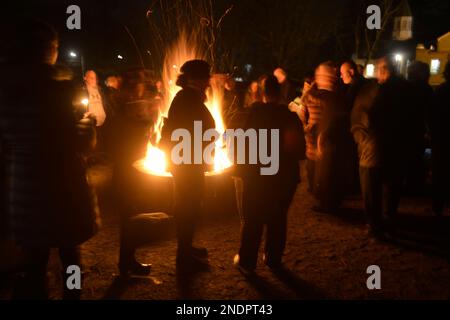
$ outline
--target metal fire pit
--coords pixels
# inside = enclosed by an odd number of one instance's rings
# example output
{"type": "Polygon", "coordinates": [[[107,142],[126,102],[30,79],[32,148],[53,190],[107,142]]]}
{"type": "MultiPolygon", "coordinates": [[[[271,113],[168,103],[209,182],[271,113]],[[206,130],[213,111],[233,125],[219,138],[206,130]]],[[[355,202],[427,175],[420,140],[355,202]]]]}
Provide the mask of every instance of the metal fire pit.
{"type": "MultiPolygon", "coordinates": [[[[228,168],[224,170],[216,172],[207,172],[205,175],[205,200],[204,205],[206,217],[222,217],[237,216],[237,209],[234,182],[232,176],[233,168],[228,168]]],[[[139,198],[149,206],[148,211],[163,211],[172,214],[173,202],[173,177],[170,175],[157,175],[146,170],[144,166],[144,160],[140,160],[135,162],[133,166],[140,177],[139,198]]]]}

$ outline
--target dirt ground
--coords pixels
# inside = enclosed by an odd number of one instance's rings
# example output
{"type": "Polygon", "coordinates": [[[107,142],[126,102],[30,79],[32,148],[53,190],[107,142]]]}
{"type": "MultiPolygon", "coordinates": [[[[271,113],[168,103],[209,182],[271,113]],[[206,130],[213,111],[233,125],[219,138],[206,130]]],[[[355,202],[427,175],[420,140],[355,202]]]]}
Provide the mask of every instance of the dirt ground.
{"type": "MultiPolygon", "coordinates": [[[[196,299],[327,299],[450,299],[450,220],[448,214],[440,220],[429,213],[430,202],[425,199],[403,199],[400,212],[394,223],[397,231],[394,237],[384,243],[367,237],[360,199],[356,198],[345,201],[343,212],[333,215],[315,213],[311,209],[315,202],[306,189],[306,183],[300,183],[289,213],[288,238],[284,261],[288,271],[276,276],[259,261],[256,279],[247,279],[233,267],[232,261],[239,245],[239,217],[236,211],[224,216],[207,218],[197,235],[197,244],[208,248],[211,270],[197,274],[190,279],[177,279],[175,269],[175,257],[176,243],[174,239],[138,249],[138,259],[144,263],[152,263],[153,267],[150,277],[126,279],[119,278],[117,268],[119,235],[118,218],[110,199],[101,191],[102,216],[103,224],[100,232],[83,246],[83,299],[142,299],[151,300],[196,299]],[[381,290],[367,290],[366,281],[369,276],[366,272],[369,265],[378,265],[381,269],[381,290]]],[[[52,299],[60,299],[60,268],[54,252],[49,272],[52,299]]],[[[92,171],[92,177],[99,189],[108,185],[110,175],[107,167],[100,167],[92,171]]]]}

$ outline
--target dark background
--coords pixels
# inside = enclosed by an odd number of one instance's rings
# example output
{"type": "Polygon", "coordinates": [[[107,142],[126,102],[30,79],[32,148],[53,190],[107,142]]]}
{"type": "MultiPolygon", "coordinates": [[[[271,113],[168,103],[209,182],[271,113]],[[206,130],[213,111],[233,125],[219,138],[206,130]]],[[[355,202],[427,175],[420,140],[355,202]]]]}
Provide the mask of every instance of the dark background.
{"type": "MultiPolygon", "coordinates": [[[[214,64],[219,72],[232,72],[252,78],[277,66],[285,67],[294,78],[300,78],[317,63],[328,59],[337,60],[351,57],[355,50],[355,27],[359,21],[365,22],[367,5],[383,1],[345,0],[323,0],[319,1],[305,0],[198,0],[191,3],[204,3],[209,10],[199,11],[195,18],[199,21],[205,16],[211,23],[207,27],[213,26],[227,9],[232,8],[223,19],[220,28],[216,28],[215,54],[218,58],[214,64]],[[245,70],[245,64],[253,65],[249,74],[245,70]]],[[[119,71],[127,67],[142,65],[158,73],[162,64],[163,48],[175,35],[176,27],[170,30],[162,23],[164,14],[169,24],[176,19],[181,21],[193,12],[176,9],[181,0],[173,0],[42,0],[38,1],[1,1],[1,32],[10,32],[10,26],[26,18],[36,17],[53,24],[61,37],[60,63],[77,63],[67,54],[71,50],[83,55],[86,67],[108,72],[119,71]],[[71,31],[66,29],[66,8],[72,4],[80,5],[82,29],[71,31]],[[158,33],[163,34],[164,42],[158,41],[158,33]],[[124,56],[123,60],[116,59],[118,54],[124,56]],[[136,39],[137,49],[133,43],[132,37],[136,39]]],[[[414,41],[429,45],[435,42],[436,38],[450,30],[450,0],[409,0],[414,19],[414,41]]],[[[203,22],[191,24],[193,31],[204,26],[203,22]]],[[[388,29],[382,38],[388,39],[392,33],[388,29]]]]}

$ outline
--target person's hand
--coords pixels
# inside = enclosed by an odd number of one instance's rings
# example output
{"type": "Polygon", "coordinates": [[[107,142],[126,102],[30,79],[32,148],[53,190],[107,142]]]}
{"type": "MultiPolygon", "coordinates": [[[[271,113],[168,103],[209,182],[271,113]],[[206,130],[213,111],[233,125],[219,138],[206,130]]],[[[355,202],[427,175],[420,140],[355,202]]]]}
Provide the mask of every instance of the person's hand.
{"type": "Polygon", "coordinates": [[[89,149],[94,147],[96,143],[96,132],[95,128],[96,122],[94,115],[87,115],[76,123],[76,128],[80,141],[82,150],[89,149]]]}
{"type": "Polygon", "coordinates": [[[94,115],[92,114],[85,114],[84,118],[78,121],[76,125],[77,133],[80,136],[92,136],[95,134],[95,130],[96,120],[94,115]]]}
{"type": "Polygon", "coordinates": [[[83,119],[89,118],[87,119],[89,119],[95,122],[96,124],[96,117],[94,113],[90,112],[86,112],[85,114],[84,112],[83,119]]]}

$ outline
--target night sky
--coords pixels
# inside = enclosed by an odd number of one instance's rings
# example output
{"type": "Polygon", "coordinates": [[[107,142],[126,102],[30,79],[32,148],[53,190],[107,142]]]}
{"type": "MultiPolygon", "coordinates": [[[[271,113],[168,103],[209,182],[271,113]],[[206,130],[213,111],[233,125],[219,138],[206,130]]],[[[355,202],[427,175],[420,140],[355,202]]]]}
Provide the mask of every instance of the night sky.
{"type": "MultiPolygon", "coordinates": [[[[87,67],[91,67],[101,70],[121,69],[138,64],[139,60],[130,36],[125,30],[125,26],[135,38],[147,68],[154,69],[159,62],[150,54],[154,51],[153,36],[146,15],[148,8],[158,8],[158,0],[111,0],[107,1],[67,0],[42,0],[26,2],[19,1],[1,2],[1,16],[2,32],[8,32],[8,26],[26,17],[38,17],[53,24],[61,35],[60,60],[64,64],[69,60],[68,52],[72,50],[83,53],[87,67]],[[69,31],[65,27],[67,17],[66,8],[72,4],[80,5],[82,12],[82,31],[69,31]],[[117,60],[118,53],[126,58],[122,61],[117,60]]],[[[227,8],[233,5],[233,9],[224,20],[223,26],[224,38],[224,47],[233,46],[236,28],[242,31],[243,40],[247,45],[236,58],[235,63],[241,68],[248,63],[256,65],[258,71],[263,72],[280,62],[269,55],[270,48],[261,43],[254,34],[265,27],[265,18],[258,18],[260,6],[264,3],[286,3],[286,11],[273,16],[276,25],[277,19],[286,20],[286,12],[289,12],[289,0],[279,1],[267,1],[247,0],[243,1],[223,0],[214,0],[213,4],[217,17],[227,8]]],[[[298,73],[306,71],[310,64],[326,59],[341,59],[350,57],[354,50],[354,37],[352,33],[361,0],[352,0],[336,1],[322,0],[323,12],[316,12],[310,16],[307,25],[321,25],[326,20],[335,19],[338,27],[339,43],[333,35],[316,43],[309,44],[308,48],[315,47],[314,58],[302,57],[306,66],[299,66],[296,61],[283,67],[294,70],[298,73]],[[327,6],[337,13],[330,17],[325,15],[327,6]]],[[[436,38],[450,30],[450,2],[446,0],[432,0],[428,1],[410,0],[409,2],[414,15],[414,40],[428,45],[434,42],[436,38]]],[[[284,6],[276,5],[277,10],[284,6]]],[[[358,14],[365,16],[365,11],[358,14]]]]}

